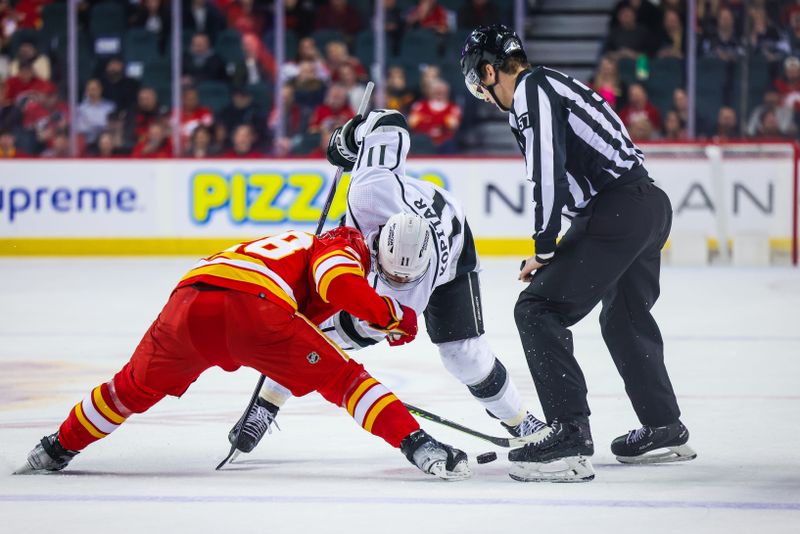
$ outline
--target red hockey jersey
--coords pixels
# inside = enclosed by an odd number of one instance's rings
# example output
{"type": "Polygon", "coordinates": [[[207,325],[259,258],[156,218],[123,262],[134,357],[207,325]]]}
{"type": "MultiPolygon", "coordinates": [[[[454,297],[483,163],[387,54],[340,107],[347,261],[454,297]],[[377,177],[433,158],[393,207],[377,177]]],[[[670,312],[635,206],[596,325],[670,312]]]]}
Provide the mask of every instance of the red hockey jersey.
{"type": "Polygon", "coordinates": [[[396,328],[402,315],[396,300],[378,295],[366,280],[365,266],[369,265],[370,258],[361,259],[345,238],[321,240],[312,234],[298,231],[289,231],[236,245],[224,251],[199,261],[179,282],[178,287],[200,282],[259,295],[293,312],[300,312],[317,325],[342,309],[385,330],[396,328]]]}

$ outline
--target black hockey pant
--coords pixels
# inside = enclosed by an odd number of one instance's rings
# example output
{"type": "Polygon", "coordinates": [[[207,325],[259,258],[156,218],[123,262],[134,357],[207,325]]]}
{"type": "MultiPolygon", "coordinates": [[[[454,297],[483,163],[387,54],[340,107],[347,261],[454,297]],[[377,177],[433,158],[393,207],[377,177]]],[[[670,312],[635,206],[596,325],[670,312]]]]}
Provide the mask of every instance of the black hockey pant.
{"type": "Polygon", "coordinates": [[[641,424],[659,426],[677,422],[680,413],[663,358],[663,343],[659,329],[650,311],[659,295],[660,251],[666,240],[671,226],[672,212],[668,196],[645,177],[633,183],[602,191],[573,222],[560,243],[552,262],[537,271],[528,287],[521,293],[515,308],[515,318],[528,364],[547,421],[590,415],[585,379],[573,353],[572,335],[568,328],[578,322],[602,300],[603,307],[600,318],[602,335],[625,385],[626,390],[641,424]]]}

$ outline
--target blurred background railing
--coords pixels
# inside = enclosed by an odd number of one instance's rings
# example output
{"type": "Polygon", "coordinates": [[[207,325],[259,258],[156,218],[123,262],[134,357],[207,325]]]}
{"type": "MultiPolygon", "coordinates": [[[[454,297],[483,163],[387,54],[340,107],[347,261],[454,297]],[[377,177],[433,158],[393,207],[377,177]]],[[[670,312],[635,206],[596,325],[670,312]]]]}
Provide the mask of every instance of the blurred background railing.
{"type": "Polygon", "coordinates": [[[504,114],[469,97],[458,66],[460,47],[469,31],[480,24],[503,22],[523,33],[531,62],[564,71],[598,90],[620,114],[632,136],[638,141],[753,138],[761,140],[797,139],[800,95],[800,2],[784,0],[382,0],[9,0],[0,0],[0,157],[209,157],[322,156],[329,132],[351,116],[369,78],[378,84],[374,103],[406,112],[414,134],[414,154],[504,154],[516,151],[504,114]]]}

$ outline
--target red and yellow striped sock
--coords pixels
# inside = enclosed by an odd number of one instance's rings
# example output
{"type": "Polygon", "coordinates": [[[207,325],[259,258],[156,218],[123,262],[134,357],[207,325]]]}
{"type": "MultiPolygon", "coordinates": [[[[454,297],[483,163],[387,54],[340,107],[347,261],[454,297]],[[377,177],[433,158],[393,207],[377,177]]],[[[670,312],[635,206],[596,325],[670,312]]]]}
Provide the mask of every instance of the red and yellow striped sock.
{"type": "Polygon", "coordinates": [[[131,412],[115,398],[113,381],[99,385],[94,388],[87,397],[73,407],[68,417],[60,426],[58,436],[62,446],[67,449],[76,451],[81,450],[90,444],[108,435],[127,419],[131,412]]]}

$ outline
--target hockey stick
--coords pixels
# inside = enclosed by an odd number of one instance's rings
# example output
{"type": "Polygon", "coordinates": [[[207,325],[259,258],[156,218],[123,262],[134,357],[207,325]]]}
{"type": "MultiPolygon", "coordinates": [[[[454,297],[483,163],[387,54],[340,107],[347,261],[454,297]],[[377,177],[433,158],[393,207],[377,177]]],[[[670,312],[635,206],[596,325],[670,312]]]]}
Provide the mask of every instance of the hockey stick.
{"type": "MultiPolygon", "coordinates": [[[[259,379],[249,403],[240,420],[233,444],[232,444],[228,454],[217,466],[215,470],[221,469],[225,464],[234,459],[240,445],[239,440],[246,416],[251,410],[257,399],[266,377],[262,374],[259,379]]],[[[332,185],[325,202],[315,231],[315,235],[320,235],[328,216],[339,182],[344,171],[343,167],[337,166],[332,185]]],[[[371,81],[368,82],[357,111],[357,114],[362,115],[365,113],[375,84],[371,81]]]]}
{"type": "Polygon", "coordinates": [[[515,447],[520,447],[526,444],[531,443],[532,439],[525,437],[514,437],[508,438],[489,435],[475,430],[441,417],[433,413],[409,404],[404,403],[405,408],[413,415],[462,432],[472,436],[492,443],[498,446],[506,448],[515,447]]]}

